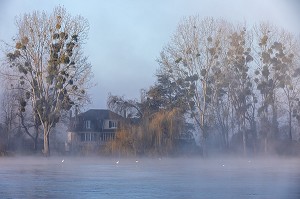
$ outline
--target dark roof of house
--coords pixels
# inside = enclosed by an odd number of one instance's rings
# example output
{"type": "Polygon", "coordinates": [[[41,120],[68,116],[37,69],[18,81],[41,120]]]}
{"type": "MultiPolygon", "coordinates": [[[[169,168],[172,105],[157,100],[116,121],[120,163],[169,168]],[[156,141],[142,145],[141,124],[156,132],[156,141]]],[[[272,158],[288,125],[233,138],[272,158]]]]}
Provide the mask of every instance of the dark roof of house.
{"type": "Polygon", "coordinates": [[[104,119],[123,119],[123,117],[122,116],[111,111],[106,109],[91,109],[87,111],[82,113],[78,114],[78,117],[82,117],[86,119],[95,119],[99,120],[104,119]]]}

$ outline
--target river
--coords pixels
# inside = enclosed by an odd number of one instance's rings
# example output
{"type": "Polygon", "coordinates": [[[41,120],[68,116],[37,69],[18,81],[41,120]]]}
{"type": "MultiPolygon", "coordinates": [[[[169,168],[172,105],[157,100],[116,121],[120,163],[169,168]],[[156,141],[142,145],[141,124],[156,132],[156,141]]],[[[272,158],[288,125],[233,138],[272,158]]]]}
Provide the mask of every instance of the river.
{"type": "Polygon", "coordinates": [[[148,158],[126,159],[91,157],[87,158],[73,157],[53,157],[49,158],[37,157],[15,157],[11,158],[0,158],[0,199],[20,199],[51,198],[55,199],[64,198],[86,198],[124,198],[128,199],[143,198],[167,198],[190,199],[194,198],[215,199],[300,199],[300,159],[292,158],[279,159],[263,158],[248,159],[244,158],[239,159],[223,158],[214,159],[190,158],[148,158]]]}

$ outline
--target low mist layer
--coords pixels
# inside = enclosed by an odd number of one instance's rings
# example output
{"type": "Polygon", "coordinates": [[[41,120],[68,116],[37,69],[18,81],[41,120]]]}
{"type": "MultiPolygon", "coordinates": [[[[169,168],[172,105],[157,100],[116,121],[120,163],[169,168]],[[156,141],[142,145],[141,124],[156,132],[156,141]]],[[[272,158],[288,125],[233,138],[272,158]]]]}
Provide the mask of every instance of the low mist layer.
{"type": "Polygon", "coordinates": [[[70,198],[79,198],[83,196],[90,198],[191,198],[273,198],[288,198],[295,199],[300,197],[300,160],[284,158],[257,158],[253,159],[237,158],[202,159],[198,158],[140,158],[136,159],[112,158],[100,158],[96,157],[84,158],[57,157],[45,158],[37,158],[24,157],[20,158],[0,158],[1,172],[0,193],[3,198],[70,198]]]}

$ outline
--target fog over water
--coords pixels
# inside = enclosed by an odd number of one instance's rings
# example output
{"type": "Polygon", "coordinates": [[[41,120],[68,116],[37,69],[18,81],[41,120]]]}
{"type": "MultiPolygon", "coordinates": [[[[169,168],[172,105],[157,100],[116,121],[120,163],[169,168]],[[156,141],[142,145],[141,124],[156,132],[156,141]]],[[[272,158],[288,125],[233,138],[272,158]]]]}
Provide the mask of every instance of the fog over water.
{"type": "Polygon", "coordinates": [[[35,158],[24,157],[20,158],[0,158],[0,198],[98,198],[215,198],[230,199],[234,198],[296,199],[300,199],[300,159],[275,159],[265,158],[251,159],[223,159],[181,158],[119,159],[115,158],[107,159],[98,157],[92,158],[83,158],[57,157],[45,158],[39,157],[35,158]]]}

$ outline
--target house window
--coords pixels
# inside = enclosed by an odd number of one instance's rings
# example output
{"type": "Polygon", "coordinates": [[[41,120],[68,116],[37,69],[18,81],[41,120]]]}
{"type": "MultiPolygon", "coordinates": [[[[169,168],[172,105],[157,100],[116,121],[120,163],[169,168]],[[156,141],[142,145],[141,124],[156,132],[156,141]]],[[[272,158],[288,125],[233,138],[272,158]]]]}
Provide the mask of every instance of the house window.
{"type": "Polygon", "coordinates": [[[82,133],[81,136],[81,141],[86,141],[85,134],[86,133],[82,133]]]}
{"type": "Polygon", "coordinates": [[[110,141],[115,139],[115,134],[113,133],[103,133],[101,137],[101,140],[104,141],[110,141]]]}
{"type": "Polygon", "coordinates": [[[109,121],[109,128],[117,128],[117,122],[115,121],[109,121]]]}
{"type": "Polygon", "coordinates": [[[86,129],[91,129],[91,121],[89,120],[88,120],[84,121],[85,130],[86,129]]]}
{"type": "Polygon", "coordinates": [[[89,141],[95,141],[96,140],[95,136],[96,138],[95,133],[81,133],[81,140],[82,142],[89,141]]]}
{"type": "Polygon", "coordinates": [[[94,137],[96,137],[95,134],[96,133],[91,133],[91,140],[89,141],[96,141],[96,138],[94,137]]]}

